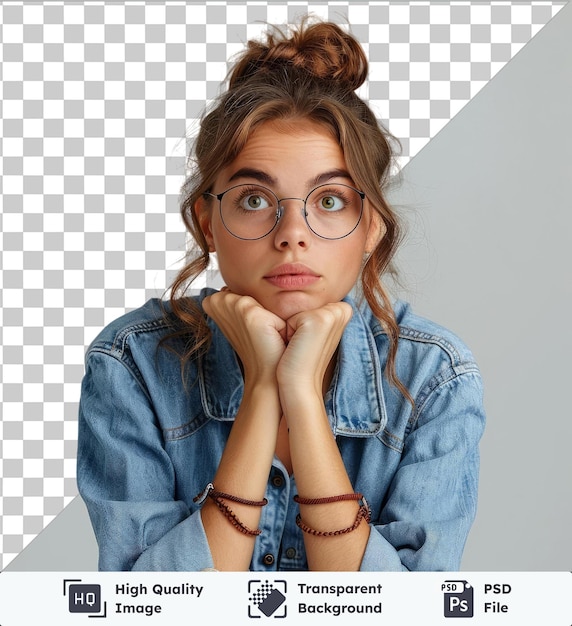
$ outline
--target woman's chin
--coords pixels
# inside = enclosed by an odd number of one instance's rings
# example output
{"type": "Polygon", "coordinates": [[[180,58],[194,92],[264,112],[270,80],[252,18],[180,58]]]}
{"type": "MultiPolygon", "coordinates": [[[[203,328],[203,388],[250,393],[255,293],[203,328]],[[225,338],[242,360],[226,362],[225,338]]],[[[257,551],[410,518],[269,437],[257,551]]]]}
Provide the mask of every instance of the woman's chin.
{"type": "Polygon", "coordinates": [[[285,321],[302,312],[318,308],[327,303],[320,298],[310,297],[307,293],[293,293],[279,294],[261,303],[264,307],[285,321]]]}

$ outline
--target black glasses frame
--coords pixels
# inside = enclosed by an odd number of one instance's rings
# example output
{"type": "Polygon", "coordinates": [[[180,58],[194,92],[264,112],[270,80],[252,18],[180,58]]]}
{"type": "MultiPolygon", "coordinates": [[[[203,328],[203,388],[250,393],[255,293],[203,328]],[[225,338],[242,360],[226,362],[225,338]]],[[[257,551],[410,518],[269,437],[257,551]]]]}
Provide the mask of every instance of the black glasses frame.
{"type": "Polygon", "coordinates": [[[239,187],[250,186],[247,182],[232,186],[221,193],[215,194],[208,192],[204,192],[202,196],[209,196],[215,198],[219,201],[219,213],[223,224],[226,230],[233,236],[238,239],[248,241],[253,241],[262,239],[266,237],[275,230],[284,212],[284,208],[281,203],[286,200],[297,200],[303,203],[302,211],[306,224],[311,232],[321,239],[330,240],[339,240],[348,236],[355,231],[361,221],[363,214],[363,202],[366,197],[365,193],[349,185],[341,183],[335,183],[335,185],[347,188],[356,192],[359,196],[361,200],[360,214],[354,227],[347,234],[337,237],[326,237],[315,231],[308,221],[308,213],[306,210],[306,204],[309,197],[318,189],[322,187],[331,187],[331,184],[318,185],[307,194],[306,198],[290,197],[279,198],[271,189],[257,183],[253,185],[262,189],[276,198],[277,209],[273,226],[263,235],[256,237],[243,237],[235,234],[226,224],[222,210],[222,200],[225,194],[239,187]]]}

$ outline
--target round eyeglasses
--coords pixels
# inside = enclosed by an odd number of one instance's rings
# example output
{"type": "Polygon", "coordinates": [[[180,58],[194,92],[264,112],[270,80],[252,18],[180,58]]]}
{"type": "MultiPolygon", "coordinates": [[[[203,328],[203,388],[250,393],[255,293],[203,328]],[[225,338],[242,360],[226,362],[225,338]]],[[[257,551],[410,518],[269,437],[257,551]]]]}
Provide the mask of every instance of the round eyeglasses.
{"type": "Polygon", "coordinates": [[[274,192],[263,186],[255,184],[241,184],[230,188],[220,194],[213,194],[208,192],[204,194],[218,199],[221,218],[226,229],[235,237],[245,240],[256,240],[266,237],[275,229],[285,210],[282,203],[286,200],[297,200],[303,203],[302,213],[309,228],[314,234],[323,239],[334,240],[346,237],[356,229],[362,217],[365,193],[347,185],[338,183],[320,185],[311,191],[306,198],[278,198],[274,192]]]}

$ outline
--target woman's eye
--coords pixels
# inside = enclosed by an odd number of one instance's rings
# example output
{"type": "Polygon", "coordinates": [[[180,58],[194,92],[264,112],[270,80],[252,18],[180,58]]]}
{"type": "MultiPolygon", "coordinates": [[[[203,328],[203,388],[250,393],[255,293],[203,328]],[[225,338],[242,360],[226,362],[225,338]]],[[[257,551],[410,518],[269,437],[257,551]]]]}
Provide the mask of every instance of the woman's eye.
{"type": "Polygon", "coordinates": [[[341,198],[334,196],[324,196],[320,201],[320,208],[329,211],[336,211],[344,208],[345,203],[341,198]]]}
{"type": "Polygon", "coordinates": [[[253,194],[244,198],[243,203],[243,207],[248,210],[259,210],[264,209],[269,207],[269,203],[260,195],[253,194]]]}

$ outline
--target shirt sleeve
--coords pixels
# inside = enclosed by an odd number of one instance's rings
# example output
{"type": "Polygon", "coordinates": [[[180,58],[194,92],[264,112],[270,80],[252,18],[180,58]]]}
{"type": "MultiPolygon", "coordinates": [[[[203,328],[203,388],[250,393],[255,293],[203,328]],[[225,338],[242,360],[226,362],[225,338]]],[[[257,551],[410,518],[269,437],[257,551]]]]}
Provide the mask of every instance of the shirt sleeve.
{"type": "Polygon", "coordinates": [[[476,513],[479,465],[479,442],[483,432],[485,420],[482,398],[482,384],[479,372],[474,370],[456,376],[452,371],[422,399],[405,440],[402,455],[380,514],[371,527],[370,536],[361,565],[361,571],[455,571],[459,569],[465,543],[476,513]]]}
{"type": "Polygon", "coordinates": [[[129,570],[163,570],[196,571],[213,568],[213,563],[199,511],[192,512],[185,502],[176,500],[174,468],[164,448],[161,428],[144,384],[139,376],[121,360],[104,351],[92,350],[88,354],[80,401],[79,419],[77,480],[80,493],[86,504],[99,547],[99,569],[112,571],[129,570]]]}

